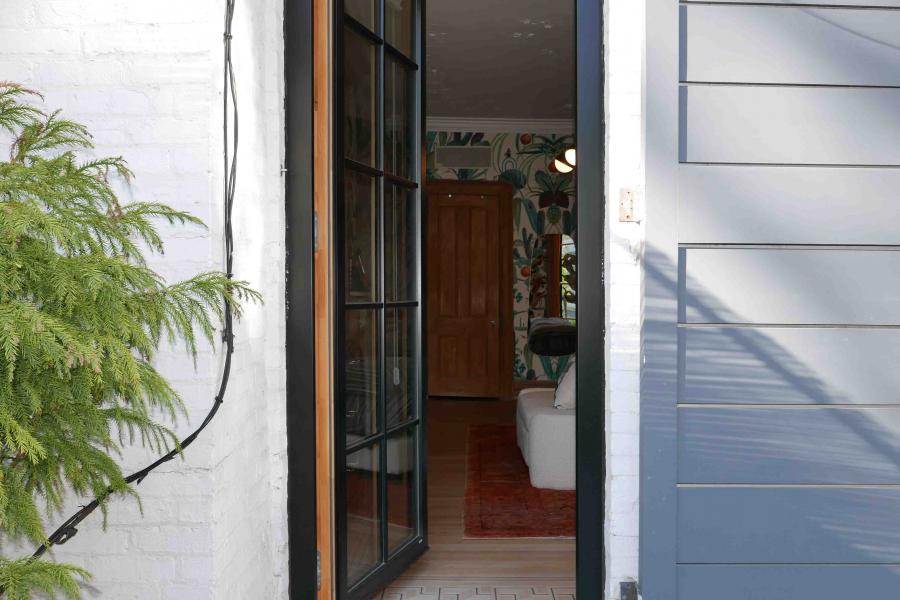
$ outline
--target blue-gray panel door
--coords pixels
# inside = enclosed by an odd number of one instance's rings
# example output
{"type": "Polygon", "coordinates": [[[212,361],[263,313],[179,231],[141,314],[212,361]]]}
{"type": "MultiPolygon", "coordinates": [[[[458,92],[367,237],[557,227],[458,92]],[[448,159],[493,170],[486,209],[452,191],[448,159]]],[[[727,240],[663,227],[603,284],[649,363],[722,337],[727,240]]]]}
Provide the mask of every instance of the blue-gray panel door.
{"type": "Polygon", "coordinates": [[[831,0],[817,3],[647,0],[646,123],[647,230],[641,404],[641,589],[644,600],[835,600],[900,597],[900,186],[900,0],[831,0]]]}

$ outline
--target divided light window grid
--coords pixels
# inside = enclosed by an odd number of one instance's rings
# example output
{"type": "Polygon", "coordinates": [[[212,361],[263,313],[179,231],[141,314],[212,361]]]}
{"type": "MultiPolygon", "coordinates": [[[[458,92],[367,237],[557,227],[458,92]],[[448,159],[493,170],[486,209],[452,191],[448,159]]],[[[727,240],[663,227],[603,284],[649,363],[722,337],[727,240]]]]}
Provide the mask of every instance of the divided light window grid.
{"type": "Polygon", "coordinates": [[[420,225],[420,116],[418,112],[419,77],[417,59],[415,0],[344,0],[341,71],[338,79],[341,159],[337,206],[340,313],[338,327],[338,404],[343,413],[336,416],[343,443],[343,525],[344,584],[352,592],[378,576],[392,558],[422,537],[421,493],[421,386],[420,225]]]}

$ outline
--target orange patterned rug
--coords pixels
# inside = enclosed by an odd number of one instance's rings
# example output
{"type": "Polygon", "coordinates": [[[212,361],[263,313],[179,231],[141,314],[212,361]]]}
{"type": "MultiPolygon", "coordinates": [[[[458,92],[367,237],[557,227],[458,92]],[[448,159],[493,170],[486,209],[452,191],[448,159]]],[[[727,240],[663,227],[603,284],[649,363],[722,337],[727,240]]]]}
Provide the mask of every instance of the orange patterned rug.
{"type": "Polygon", "coordinates": [[[469,427],[468,435],[467,478],[465,502],[465,536],[478,538],[547,537],[575,537],[576,492],[541,489],[531,486],[527,466],[517,445],[515,426],[501,425],[478,425],[469,427]]]}

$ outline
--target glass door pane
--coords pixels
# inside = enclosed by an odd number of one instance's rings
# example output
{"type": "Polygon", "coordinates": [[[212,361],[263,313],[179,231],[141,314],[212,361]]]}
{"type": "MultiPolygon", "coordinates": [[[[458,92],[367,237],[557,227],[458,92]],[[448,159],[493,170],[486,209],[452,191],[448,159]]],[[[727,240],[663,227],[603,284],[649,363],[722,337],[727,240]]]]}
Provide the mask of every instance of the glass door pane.
{"type": "Polygon", "coordinates": [[[344,9],[346,14],[360,23],[370,30],[374,31],[377,18],[377,12],[378,0],[344,0],[344,9]]]}
{"type": "Polygon", "coordinates": [[[413,20],[414,14],[413,0],[385,0],[385,38],[386,42],[407,56],[412,57],[412,51],[414,24],[413,20]]]}
{"type": "Polygon", "coordinates": [[[388,183],[385,190],[385,214],[384,218],[385,238],[385,299],[389,302],[399,302],[416,300],[418,279],[417,221],[419,217],[416,201],[416,190],[388,183]]]}
{"type": "Polygon", "coordinates": [[[337,75],[335,124],[340,162],[335,173],[336,260],[339,307],[336,312],[336,429],[338,577],[338,600],[368,600],[425,550],[424,504],[424,444],[422,400],[421,286],[420,267],[421,230],[420,219],[421,74],[415,61],[420,49],[418,0],[344,0],[345,19],[337,40],[342,69],[337,75]]]}
{"type": "Polygon", "coordinates": [[[345,428],[347,445],[351,446],[378,432],[378,392],[379,388],[377,326],[377,310],[348,310],[345,314],[345,338],[346,342],[344,351],[345,363],[345,428]]]}
{"type": "Polygon", "coordinates": [[[346,299],[348,303],[370,303],[376,301],[378,290],[378,252],[377,231],[378,217],[375,178],[363,173],[348,171],[345,176],[344,214],[345,224],[345,263],[344,268],[346,299]]]}
{"type": "Polygon", "coordinates": [[[376,158],[376,74],[377,46],[366,37],[348,27],[345,31],[344,62],[344,148],[346,157],[363,165],[374,166],[376,158]]]}
{"type": "Polygon", "coordinates": [[[356,451],[347,457],[346,467],[347,511],[347,569],[349,582],[356,582],[379,565],[381,557],[381,539],[380,490],[381,486],[380,471],[380,446],[376,444],[371,447],[356,451]]]}
{"type": "Polygon", "coordinates": [[[385,169],[388,173],[406,179],[411,177],[414,136],[414,127],[410,117],[414,109],[411,105],[414,76],[414,71],[394,58],[387,57],[385,67],[385,92],[384,97],[385,119],[384,137],[385,169]]]}
{"type": "Polygon", "coordinates": [[[388,506],[387,520],[388,524],[388,552],[394,553],[416,536],[418,519],[417,484],[417,441],[416,436],[417,428],[413,427],[390,437],[387,442],[388,506]]]}
{"type": "Polygon", "coordinates": [[[388,378],[385,383],[386,395],[386,426],[391,429],[404,424],[417,417],[418,377],[416,366],[418,351],[416,330],[418,311],[416,307],[388,308],[385,317],[385,340],[386,374],[388,378]]]}

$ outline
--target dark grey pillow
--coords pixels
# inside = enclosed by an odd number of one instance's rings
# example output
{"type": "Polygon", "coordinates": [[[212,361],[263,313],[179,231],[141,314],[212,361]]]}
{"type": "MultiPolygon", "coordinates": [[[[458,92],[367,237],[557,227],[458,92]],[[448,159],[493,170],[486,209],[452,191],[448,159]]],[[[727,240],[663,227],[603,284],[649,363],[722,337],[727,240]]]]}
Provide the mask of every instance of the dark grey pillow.
{"type": "Polygon", "coordinates": [[[543,318],[532,318],[529,325],[528,344],[534,354],[546,356],[561,356],[575,353],[577,348],[576,327],[568,320],[561,318],[543,318]]]}

